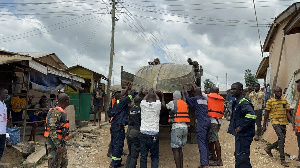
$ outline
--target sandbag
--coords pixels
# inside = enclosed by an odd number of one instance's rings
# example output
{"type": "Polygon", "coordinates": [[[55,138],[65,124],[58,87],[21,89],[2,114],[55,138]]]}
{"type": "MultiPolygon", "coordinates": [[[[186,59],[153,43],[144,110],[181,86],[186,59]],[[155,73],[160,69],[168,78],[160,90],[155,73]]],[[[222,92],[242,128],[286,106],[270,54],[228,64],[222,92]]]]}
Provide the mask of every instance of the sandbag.
{"type": "Polygon", "coordinates": [[[9,145],[15,145],[19,143],[20,141],[20,131],[19,127],[15,126],[11,128],[9,128],[7,127],[6,131],[10,136],[10,138],[8,139],[6,139],[6,144],[9,145]]]}

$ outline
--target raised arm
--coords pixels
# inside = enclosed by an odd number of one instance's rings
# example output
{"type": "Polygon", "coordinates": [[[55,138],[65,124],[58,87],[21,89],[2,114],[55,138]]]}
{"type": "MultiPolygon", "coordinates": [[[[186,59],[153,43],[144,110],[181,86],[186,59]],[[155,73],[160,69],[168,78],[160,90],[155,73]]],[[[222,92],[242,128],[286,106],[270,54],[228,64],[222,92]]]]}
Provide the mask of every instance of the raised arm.
{"type": "Polygon", "coordinates": [[[156,95],[156,100],[160,100],[158,94],[156,94],[161,92],[157,90],[153,93],[156,95]]]}

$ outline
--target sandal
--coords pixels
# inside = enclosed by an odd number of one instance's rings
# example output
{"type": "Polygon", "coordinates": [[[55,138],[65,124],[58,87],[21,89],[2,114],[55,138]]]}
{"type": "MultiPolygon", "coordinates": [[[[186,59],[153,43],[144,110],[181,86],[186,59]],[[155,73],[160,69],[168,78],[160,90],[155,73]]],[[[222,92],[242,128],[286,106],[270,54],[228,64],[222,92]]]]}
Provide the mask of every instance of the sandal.
{"type": "Polygon", "coordinates": [[[218,162],[212,162],[214,163],[209,163],[209,166],[223,166],[223,164],[221,164],[218,162]]]}

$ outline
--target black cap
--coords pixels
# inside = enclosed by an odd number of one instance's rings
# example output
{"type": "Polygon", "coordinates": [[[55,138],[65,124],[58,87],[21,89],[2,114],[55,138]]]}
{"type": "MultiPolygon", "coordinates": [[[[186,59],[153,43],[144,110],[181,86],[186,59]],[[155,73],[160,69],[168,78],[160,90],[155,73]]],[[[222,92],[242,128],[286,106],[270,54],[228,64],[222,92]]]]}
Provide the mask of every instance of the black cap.
{"type": "Polygon", "coordinates": [[[300,82],[300,79],[299,79],[295,81],[296,83],[300,82]]]}

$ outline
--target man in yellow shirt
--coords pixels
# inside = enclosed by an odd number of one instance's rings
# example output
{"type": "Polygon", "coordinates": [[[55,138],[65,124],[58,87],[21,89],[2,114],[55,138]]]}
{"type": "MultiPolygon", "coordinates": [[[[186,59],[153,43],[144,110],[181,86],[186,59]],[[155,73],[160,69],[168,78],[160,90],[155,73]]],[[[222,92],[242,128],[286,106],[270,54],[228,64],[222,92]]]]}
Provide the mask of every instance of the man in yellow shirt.
{"type": "Polygon", "coordinates": [[[15,96],[11,98],[11,104],[12,108],[11,111],[12,121],[15,126],[19,124],[13,122],[15,122],[22,121],[23,109],[25,108],[26,102],[26,96],[27,92],[26,90],[22,90],[19,96],[15,96]]]}
{"type": "Polygon", "coordinates": [[[288,110],[290,108],[288,103],[286,99],[282,97],[282,89],[279,87],[275,87],[274,91],[275,95],[276,96],[268,100],[266,104],[264,120],[263,127],[263,131],[266,131],[266,123],[270,115],[271,122],[276,133],[278,137],[278,139],[276,142],[265,148],[266,153],[271,157],[273,157],[271,150],[277,148],[278,146],[279,150],[281,162],[281,165],[285,167],[289,167],[288,163],[285,160],[284,146],[286,133],[286,125],[290,124],[289,123],[288,120],[292,123],[293,129],[295,128],[294,121],[293,123],[292,118],[288,110]]]}

